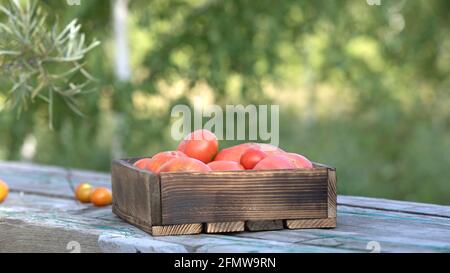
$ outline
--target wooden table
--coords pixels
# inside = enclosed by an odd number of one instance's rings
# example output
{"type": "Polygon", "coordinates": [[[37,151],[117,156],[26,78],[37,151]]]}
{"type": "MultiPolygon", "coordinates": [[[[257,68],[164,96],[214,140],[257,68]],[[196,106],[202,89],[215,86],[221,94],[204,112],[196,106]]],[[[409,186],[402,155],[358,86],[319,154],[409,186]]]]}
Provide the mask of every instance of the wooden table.
{"type": "Polygon", "coordinates": [[[0,252],[450,252],[450,206],[446,206],[379,199],[360,197],[338,196],[338,227],[334,229],[289,230],[258,232],[248,232],[226,235],[206,235],[153,237],[122,221],[111,212],[111,207],[98,208],[76,202],[73,198],[72,188],[80,182],[89,182],[95,185],[110,187],[110,178],[109,174],[11,162],[0,162],[0,178],[8,183],[11,189],[10,195],[4,203],[0,205],[0,252]]]}

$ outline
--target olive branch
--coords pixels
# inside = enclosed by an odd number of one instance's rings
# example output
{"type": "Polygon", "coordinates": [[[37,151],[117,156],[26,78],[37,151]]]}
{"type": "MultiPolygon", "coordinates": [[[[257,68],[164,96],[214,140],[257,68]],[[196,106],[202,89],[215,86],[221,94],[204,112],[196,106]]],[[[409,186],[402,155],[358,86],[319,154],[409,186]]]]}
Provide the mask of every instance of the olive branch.
{"type": "Polygon", "coordinates": [[[81,31],[81,26],[75,19],[60,31],[58,26],[57,18],[54,18],[55,23],[49,28],[48,14],[37,6],[37,1],[31,0],[23,4],[17,0],[11,0],[8,7],[0,5],[0,12],[7,16],[5,22],[0,22],[0,77],[4,77],[13,86],[9,91],[7,101],[9,106],[18,111],[18,115],[28,108],[29,102],[34,103],[37,98],[48,103],[49,126],[53,129],[53,109],[55,96],[60,96],[71,110],[77,114],[83,116],[77,105],[76,95],[89,92],[85,90],[95,79],[85,70],[83,60],[88,52],[101,43],[95,40],[87,45],[85,35],[81,31]]]}

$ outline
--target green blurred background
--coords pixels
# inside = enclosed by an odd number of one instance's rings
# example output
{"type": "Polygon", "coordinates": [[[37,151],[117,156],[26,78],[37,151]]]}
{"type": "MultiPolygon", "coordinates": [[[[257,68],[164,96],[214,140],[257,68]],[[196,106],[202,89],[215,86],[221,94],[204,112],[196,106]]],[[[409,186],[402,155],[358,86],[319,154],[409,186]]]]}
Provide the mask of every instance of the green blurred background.
{"type": "MultiPolygon", "coordinates": [[[[331,1],[327,0],[240,1],[228,0],[129,0],[127,24],[132,74],[129,81],[118,81],[115,75],[115,48],[112,9],[114,1],[82,0],[80,6],[69,6],[66,1],[42,0],[38,4],[65,23],[77,17],[89,39],[97,38],[103,44],[87,55],[88,70],[99,80],[95,85],[95,92],[79,96],[78,101],[84,117],[77,116],[62,103],[55,103],[54,130],[49,129],[46,103],[37,101],[18,117],[5,103],[11,85],[5,77],[0,76],[0,160],[25,161],[103,171],[109,171],[111,158],[151,155],[158,151],[174,149],[176,142],[170,136],[171,106],[182,103],[189,104],[276,104],[280,105],[280,148],[304,154],[313,160],[335,166],[338,171],[338,193],[445,204],[450,204],[450,0],[381,1],[380,5],[370,5],[364,0],[331,1]]],[[[237,142],[221,142],[223,148],[237,142]]]]}

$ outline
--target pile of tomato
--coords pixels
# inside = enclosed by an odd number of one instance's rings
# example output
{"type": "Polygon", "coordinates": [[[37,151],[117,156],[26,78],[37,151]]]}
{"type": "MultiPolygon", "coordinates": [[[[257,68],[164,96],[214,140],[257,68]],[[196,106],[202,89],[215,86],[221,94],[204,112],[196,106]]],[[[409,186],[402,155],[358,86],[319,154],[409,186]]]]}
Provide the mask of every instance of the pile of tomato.
{"type": "Polygon", "coordinates": [[[313,164],[304,156],[299,154],[287,152],[273,145],[262,143],[246,143],[223,149],[219,151],[219,143],[217,138],[212,132],[202,129],[193,132],[180,142],[176,151],[167,151],[158,153],[152,157],[140,159],[133,165],[139,168],[148,170],[157,174],[164,172],[200,172],[221,171],[244,170],[262,170],[285,169],[313,169],[313,164]]]}
{"type": "Polygon", "coordinates": [[[102,187],[94,188],[91,184],[87,183],[81,183],[76,187],[75,192],[75,196],[77,200],[83,203],[91,203],[96,206],[104,206],[112,204],[112,194],[110,190],[106,188],[102,187]]]}

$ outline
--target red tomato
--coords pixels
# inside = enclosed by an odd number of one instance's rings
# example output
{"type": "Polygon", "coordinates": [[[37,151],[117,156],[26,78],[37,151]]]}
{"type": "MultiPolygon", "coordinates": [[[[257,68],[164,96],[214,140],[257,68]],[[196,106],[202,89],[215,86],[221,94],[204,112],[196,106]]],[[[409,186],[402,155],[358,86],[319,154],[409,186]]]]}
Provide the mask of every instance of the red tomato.
{"type": "Polygon", "coordinates": [[[258,163],[256,165],[253,169],[256,170],[261,170],[282,169],[295,169],[297,168],[295,164],[287,157],[283,155],[276,155],[272,156],[269,156],[263,159],[258,163]]]}
{"type": "Polygon", "coordinates": [[[205,129],[201,129],[193,132],[186,137],[178,146],[178,150],[190,157],[201,161],[205,163],[211,162],[218,151],[218,141],[216,136],[211,132],[205,129]]]}
{"type": "Polygon", "coordinates": [[[264,152],[268,155],[281,155],[285,153],[283,150],[273,145],[264,143],[259,143],[257,144],[260,150],[264,152]]]}
{"type": "Polygon", "coordinates": [[[137,161],[133,164],[134,166],[141,169],[145,169],[147,165],[147,164],[151,162],[151,158],[143,158],[137,161]]]}
{"type": "Polygon", "coordinates": [[[263,159],[269,155],[266,152],[262,151],[258,148],[248,148],[242,155],[240,161],[241,165],[246,169],[253,169],[257,163],[261,161],[263,159]]]}
{"type": "Polygon", "coordinates": [[[244,167],[238,163],[233,161],[214,161],[207,164],[213,171],[223,171],[240,170],[244,170],[244,167]]]}
{"type": "Polygon", "coordinates": [[[234,161],[240,164],[240,160],[242,155],[248,148],[254,147],[257,145],[253,143],[243,143],[245,144],[241,144],[227,148],[221,150],[217,155],[214,160],[217,161],[234,161]]]}
{"type": "Polygon", "coordinates": [[[294,153],[287,153],[284,155],[293,162],[297,167],[298,168],[312,169],[313,167],[313,166],[312,162],[302,155],[294,153]]]}
{"type": "Polygon", "coordinates": [[[201,161],[193,158],[185,157],[179,157],[171,160],[162,165],[158,171],[157,170],[158,173],[167,172],[208,172],[212,169],[201,161]]]}
{"type": "Polygon", "coordinates": [[[283,154],[284,151],[277,147],[270,144],[262,143],[245,143],[223,149],[218,153],[214,160],[217,161],[224,161],[222,160],[230,161],[234,161],[240,163],[241,157],[247,149],[252,148],[256,148],[264,152],[268,155],[276,155],[283,154]]]}
{"type": "Polygon", "coordinates": [[[187,157],[183,152],[177,151],[168,151],[164,152],[161,152],[153,156],[151,160],[147,163],[146,168],[146,169],[155,173],[157,173],[158,169],[165,163],[175,158],[182,157],[187,157]]]}

